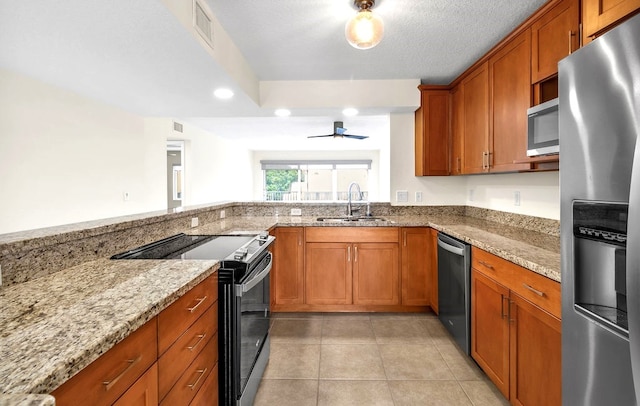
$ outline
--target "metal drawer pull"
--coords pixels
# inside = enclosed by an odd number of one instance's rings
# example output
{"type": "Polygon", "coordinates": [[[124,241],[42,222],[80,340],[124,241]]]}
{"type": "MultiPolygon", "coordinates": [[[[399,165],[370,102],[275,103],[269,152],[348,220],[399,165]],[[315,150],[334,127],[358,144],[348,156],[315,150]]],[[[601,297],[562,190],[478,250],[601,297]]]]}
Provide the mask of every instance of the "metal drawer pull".
{"type": "Polygon", "coordinates": [[[204,298],[197,299],[198,303],[194,306],[190,308],[187,308],[187,310],[191,313],[193,313],[207,298],[207,296],[202,297],[204,298]]]}
{"type": "Polygon", "coordinates": [[[128,364],[123,371],[119,373],[116,377],[109,381],[104,381],[102,382],[105,387],[105,391],[109,391],[126,373],[130,370],[142,359],[142,355],[140,355],[135,359],[130,359],[126,361],[128,364]]]}
{"type": "Polygon", "coordinates": [[[354,262],[357,262],[358,260],[358,248],[356,245],[354,248],[354,262]]]}
{"type": "Polygon", "coordinates": [[[478,261],[478,263],[492,270],[495,270],[495,268],[491,265],[487,263],[482,261],[478,261]]]}
{"type": "Polygon", "coordinates": [[[348,248],[347,257],[347,261],[350,262],[351,260],[351,246],[346,247],[348,248]]]}
{"type": "Polygon", "coordinates": [[[194,390],[197,385],[202,377],[204,376],[207,370],[207,368],[203,368],[205,369],[196,370],[196,373],[199,373],[199,375],[195,382],[187,385],[191,390],[194,390]]]}
{"type": "Polygon", "coordinates": [[[507,316],[506,315],[504,311],[504,299],[505,299],[504,295],[501,294],[501,319],[503,319],[507,316]]]}
{"type": "Polygon", "coordinates": [[[523,283],[523,287],[524,287],[539,296],[542,297],[546,296],[544,292],[538,290],[530,286],[525,283],[523,283]]]}
{"type": "Polygon", "coordinates": [[[206,334],[201,334],[196,336],[198,338],[199,338],[197,342],[195,344],[185,347],[189,350],[192,351],[203,341],[206,336],[206,334]]]}

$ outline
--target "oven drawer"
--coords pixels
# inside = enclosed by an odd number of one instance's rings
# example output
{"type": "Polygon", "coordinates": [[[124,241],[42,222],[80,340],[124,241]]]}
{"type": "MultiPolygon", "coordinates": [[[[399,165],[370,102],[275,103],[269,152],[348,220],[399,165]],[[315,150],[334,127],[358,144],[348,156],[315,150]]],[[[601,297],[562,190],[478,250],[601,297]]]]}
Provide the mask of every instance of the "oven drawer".
{"type": "Polygon", "coordinates": [[[218,274],[215,273],[196,286],[158,315],[158,353],[163,354],[176,340],[190,326],[212,305],[217,301],[218,293],[218,274]]]}
{"type": "Polygon", "coordinates": [[[216,333],[218,324],[217,313],[217,304],[214,304],[163,354],[158,361],[159,371],[159,378],[158,382],[160,399],[164,398],[178,379],[185,369],[199,354],[216,333]]]}
{"type": "Polygon", "coordinates": [[[184,405],[189,404],[194,397],[207,381],[208,376],[214,371],[218,358],[218,338],[216,336],[205,345],[203,350],[191,364],[187,368],[167,395],[160,403],[161,406],[184,405]]]}

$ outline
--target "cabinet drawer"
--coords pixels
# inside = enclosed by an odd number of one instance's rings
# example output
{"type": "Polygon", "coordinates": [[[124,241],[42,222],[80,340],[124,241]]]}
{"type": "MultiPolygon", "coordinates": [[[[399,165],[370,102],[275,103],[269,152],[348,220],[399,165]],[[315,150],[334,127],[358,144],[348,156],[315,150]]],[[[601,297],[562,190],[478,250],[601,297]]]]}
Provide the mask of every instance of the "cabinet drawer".
{"type": "Polygon", "coordinates": [[[561,318],[561,292],[560,283],[554,281],[536,273],[520,267],[513,276],[510,286],[509,286],[512,291],[550,313],[559,319],[561,318]]]}
{"type": "Polygon", "coordinates": [[[349,243],[370,242],[399,242],[399,227],[307,227],[305,230],[305,242],[345,242],[349,243]]]}
{"type": "Polygon", "coordinates": [[[218,355],[218,338],[216,334],[206,345],[202,352],[198,356],[187,368],[184,373],[169,392],[165,398],[161,400],[160,406],[186,405],[190,403],[197,393],[204,385],[208,377],[212,372],[217,363],[218,355]]]}
{"type": "Polygon", "coordinates": [[[115,402],[113,406],[154,406],[158,404],[158,371],[157,364],[153,364],[151,368],[141,377],[115,402]]]}
{"type": "Polygon", "coordinates": [[[158,319],[158,353],[163,354],[177,338],[203,314],[213,303],[217,301],[218,287],[217,272],[196,286],[159,314],[158,319]]]}
{"type": "Polygon", "coordinates": [[[198,355],[212,338],[217,331],[217,302],[207,310],[160,358],[158,362],[159,370],[159,379],[158,383],[160,399],[164,398],[178,379],[185,369],[198,355]]]}
{"type": "Polygon", "coordinates": [[[517,265],[496,256],[478,248],[472,246],[472,268],[486,275],[500,283],[508,287],[509,282],[517,265]]]}
{"type": "Polygon", "coordinates": [[[80,404],[95,405],[110,405],[124,393],[157,359],[157,322],[156,317],[134,332],[57,389],[52,394],[56,399],[56,405],[76,405],[80,404]]]}

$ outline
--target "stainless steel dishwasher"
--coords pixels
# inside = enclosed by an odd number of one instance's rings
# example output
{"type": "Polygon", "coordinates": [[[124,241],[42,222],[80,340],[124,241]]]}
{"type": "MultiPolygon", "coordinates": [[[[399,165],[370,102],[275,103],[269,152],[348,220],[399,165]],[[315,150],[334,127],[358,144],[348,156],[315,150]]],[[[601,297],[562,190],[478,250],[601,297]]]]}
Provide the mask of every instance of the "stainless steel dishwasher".
{"type": "Polygon", "coordinates": [[[439,318],[462,350],[468,355],[470,351],[470,279],[471,257],[470,245],[442,233],[438,233],[438,251],[437,255],[438,261],[438,298],[439,318]]]}

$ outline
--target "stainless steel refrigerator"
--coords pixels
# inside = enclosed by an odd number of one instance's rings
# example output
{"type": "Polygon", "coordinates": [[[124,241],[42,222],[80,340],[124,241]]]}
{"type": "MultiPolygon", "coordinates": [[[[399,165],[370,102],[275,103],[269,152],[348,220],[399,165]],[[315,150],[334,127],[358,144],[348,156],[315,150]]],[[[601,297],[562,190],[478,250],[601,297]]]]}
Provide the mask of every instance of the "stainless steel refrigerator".
{"type": "Polygon", "coordinates": [[[640,145],[637,140],[640,129],[640,15],[631,19],[559,62],[559,96],[562,288],[562,374],[563,406],[611,405],[636,406],[640,387],[640,145]]]}

